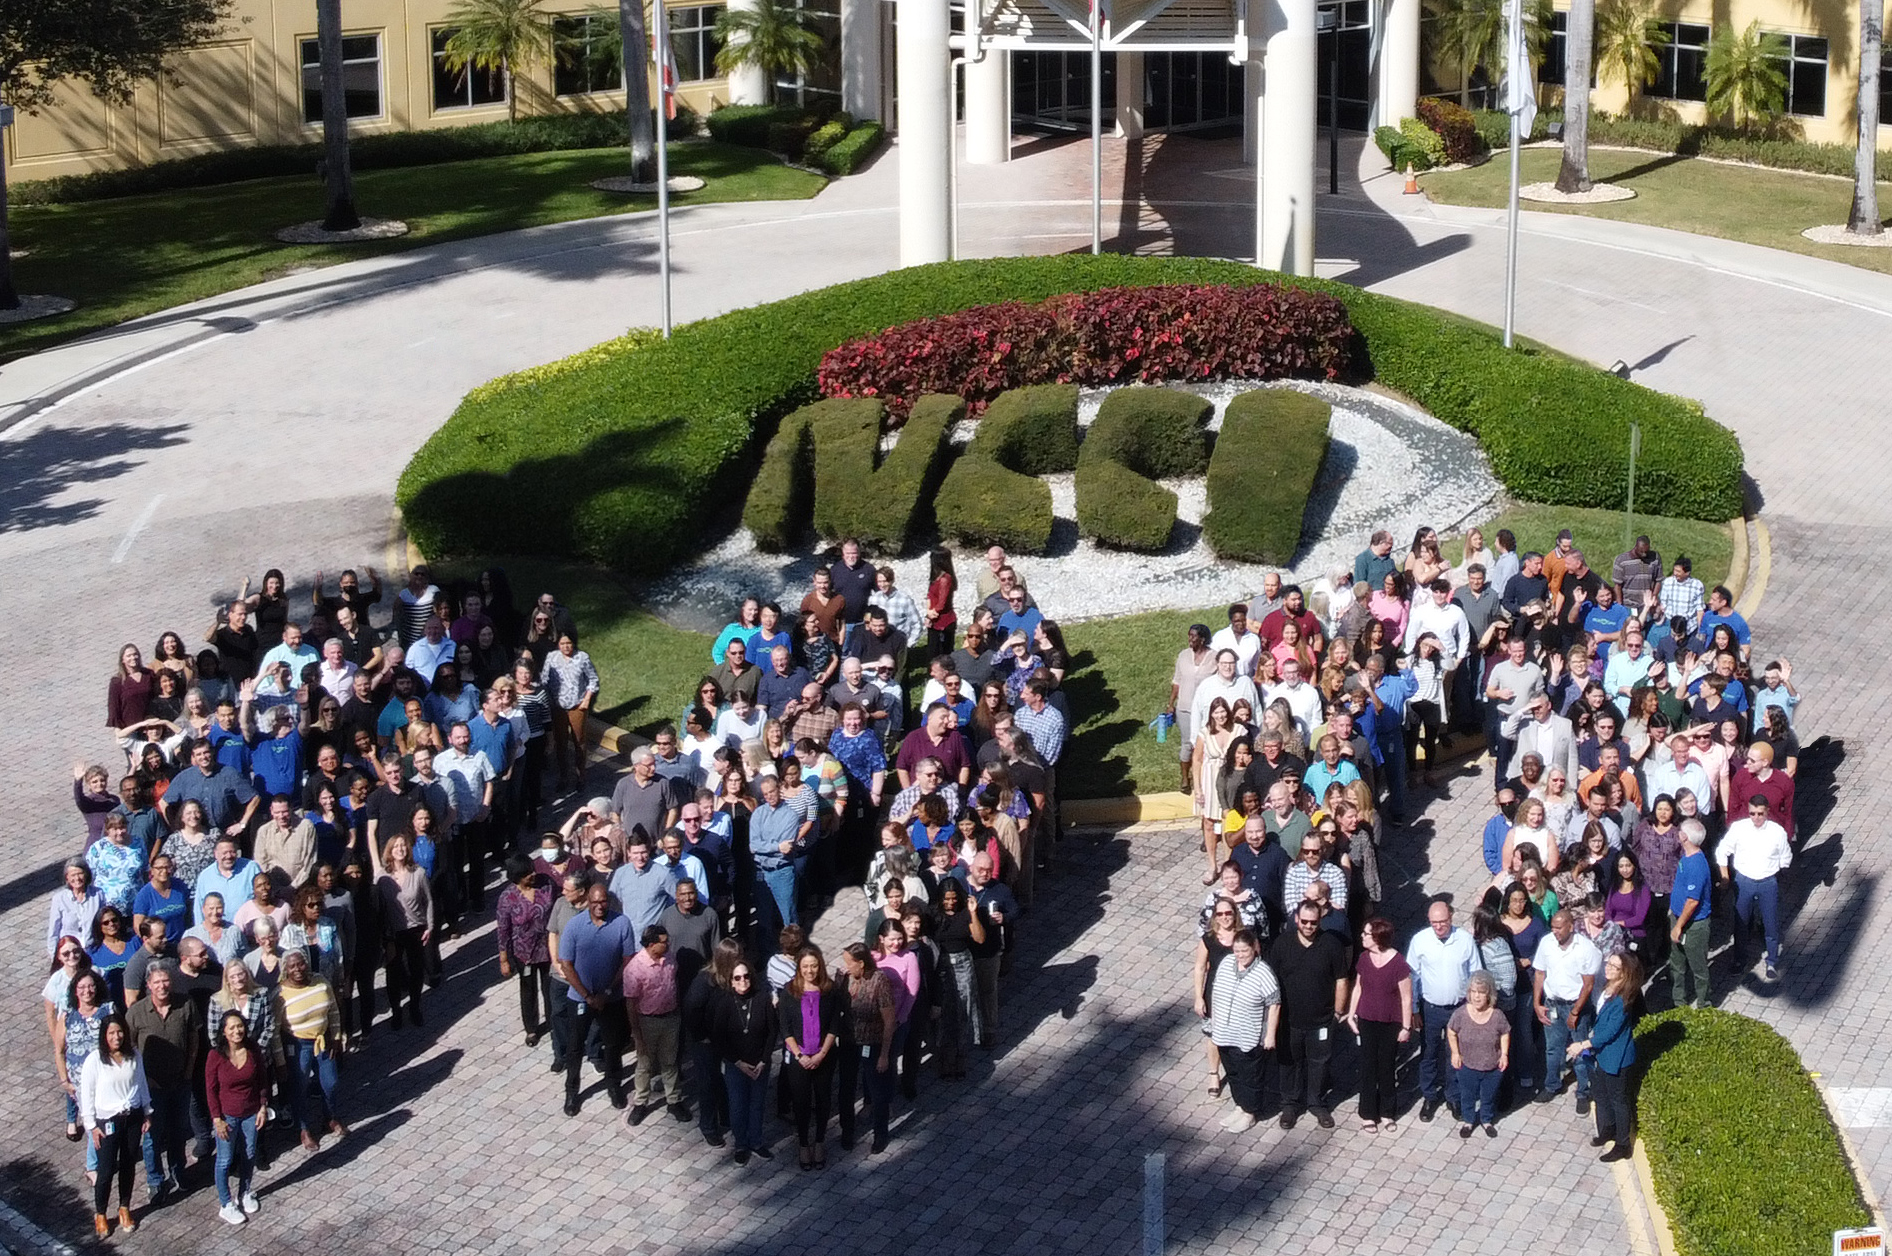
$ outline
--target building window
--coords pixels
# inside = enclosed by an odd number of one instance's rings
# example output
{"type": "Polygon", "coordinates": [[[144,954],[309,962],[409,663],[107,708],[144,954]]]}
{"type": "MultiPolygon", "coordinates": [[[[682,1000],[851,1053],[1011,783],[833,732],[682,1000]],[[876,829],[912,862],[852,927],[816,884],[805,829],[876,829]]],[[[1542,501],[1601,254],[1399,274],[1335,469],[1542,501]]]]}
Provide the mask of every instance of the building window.
{"type": "Polygon", "coordinates": [[[679,81],[686,82],[722,77],[715,68],[715,58],[722,45],[714,29],[724,10],[722,5],[667,8],[668,28],[679,81]]]}
{"type": "Polygon", "coordinates": [[[1568,13],[1561,11],[1551,13],[1549,28],[1549,37],[1546,43],[1544,57],[1538,73],[1539,84],[1563,85],[1565,81],[1565,71],[1567,60],[1567,31],[1568,13]]]}
{"type": "MultiPolygon", "coordinates": [[[[344,36],[342,43],[344,100],[348,119],[374,118],[382,116],[380,34],[344,36]]],[[[316,38],[310,37],[299,40],[302,86],[302,110],[305,123],[321,123],[323,106],[319,43],[316,38]]]]}
{"type": "Polygon", "coordinates": [[[1777,63],[1788,78],[1785,106],[1786,113],[1793,115],[1819,117],[1825,115],[1826,83],[1828,66],[1829,44],[1826,38],[1798,35],[1782,35],[1790,47],[1790,57],[1777,63]]]}
{"type": "Polygon", "coordinates": [[[1705,75],[1706,50],[1711,30],[1706,26],[1670,22],[1661,24],[1671,40],[1667,45],[1654,48],[1658,66],[1655,82],[1648,90],[1650,97],[1703,102],[1706,98],[1705,75]]]}
{"type": "Polygon", "coordinates": [[[838,105],[840,97],[840,27],[839,0],[790,0],[793,7],[799,10],[806,25],[821,35],[825,46],[814,70],[804,75],[785,75],[776,79],[777,97],[780,102],[804,106],[818,104],[838,105]]]}
{"type": "Polygon", "coordinates": [[[455,70],[448,67],[446,45],[455,32],[455,28],[437,28],[430,33],[433,71],[433,106],[436,111],[505,103],[507,97],[505,75],[500,69],[483,70],[469,64],[455,70]]]}
{"type": "Polygon", "coordinates": [[[567,96],[623,90],[620,34],[616,15],[598,13],[555,16],[553,28],[556,52],[554,72],[556,95],[567,96]]]}

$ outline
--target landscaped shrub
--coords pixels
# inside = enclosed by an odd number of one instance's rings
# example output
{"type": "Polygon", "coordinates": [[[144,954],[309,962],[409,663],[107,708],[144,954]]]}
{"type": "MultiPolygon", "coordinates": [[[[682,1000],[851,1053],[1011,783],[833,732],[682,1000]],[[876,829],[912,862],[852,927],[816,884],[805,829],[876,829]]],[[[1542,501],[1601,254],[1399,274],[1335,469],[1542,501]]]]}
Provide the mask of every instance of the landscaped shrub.
{"type": "Polygon", "coordinates": [[[1074,294],[1035,305],[1008,302],[898,326],[878,335],[844,344],[824,357],[818,379],[824,396],[882,396],[897,417],[912,398],[931,392],[957,392],[977,414],[998,394],[1021,386],[1054,380],[1092,386],[1177,379],[1337,378],[1347,369],[1353,338],[1342,304],[1321,294],[1279,283],[1239,286],[1157,286],[1074,294]]]}
{"type": "Polygon", "coordinates": [[[993,460],[1027,475],[1036,476],[1073,471],[1079,455],[1078,413],[1079,389],[1073,384],[1045,384],[1014,389],[995,398],[978,424],[967,455],[993,460]]]}
{"type": "MultiPolygon", "coordinates": [[[[617,147],[627,145],[626,114],[616,113],[577,113],[522,118],[516,123],[504,122],[350,137],[350,161],[355,171],[410,167],[527,153],[617,147]]],[[[201,154],[129,169],[66,176],[13,184],[8,193],[15,206],[78,202],[271,177],[312,176],[323,156],[321,144],[252,147],[201,154]]],[[[668,122],[667,133],[673,141],[697,134],[699,117],[680,107],[678,118],[668,122]]]]}
{"type": "Polygon", "coordinates": [[[1154,479],[1188,477],[1202,472],[1208,459],[1204,428],[1213,414],[1213,403],[1192,393],[1161,387],[1136,387],[1117,390],[1105,398],[1080,450],[1079,467],[1088,461],[1110,460],[1154,479]]]}
{"type": "Polygon", "coordinates": [[[980,549],[995,544],[1015,553],[1042,554],[1048,547],[1054,520],[1051,491],[1043,480],[1011,470],[985,458],[964,455],[952,464],[938,493],[935,512],[942,536],[952,543],[980,549]]]}
{"type": "Polygon", "coordinates": [[[1681,1256],[1785,1256],[1825,1249],[1826,1237],[1833,1230],[1871,1225],[1850,1164],[1826,1108],[1793,1048],[1773,1028],[1748,1018],[1714,1009],[1683,1009],[1645,1018],[1637,1034],[1638,1053],[1647,1070],[1638,1096],[1641,1131],[1655,1186],[1681,1256]],[[1781,1166],[1781,1172],[1756,1172],[1763,1165],[1781,1166]]]}
{"type": "Polygon", "coordinates": [[[834,539],[852,535],[872,554],[896,555],[904,552],[911,537],[929,520],[942,480],[952,460],[951,433],[953,426],[965,417],[965,403],[955,396],[928,396],[916,403],[894,446],[868,481],[844,493],[844,509],[833,515],[835,532],[825,534],[834,539]]]}
{"type": "Polygon", "coordinates": [[[721,142],[747,147],[766,148],[770,146],[770,128],[773,124],[794,122],[809,116],[802,107],[790,105],[728,105],[711,112],[705,121],[711,137],[721,142]]]}
{"type": "Polygon", "coordinates": [[[1220,558],[1287,566],[1298,549],[1306,505],[1328,446],[1331,406],[1321,399],[1286,388],[1258,390],[1234,398],[1226,409],[1209,466],[1206,481],[1208,511],[1203,523],[1205,539],[1220,558]]]}
{"type": "Polygon", "coordinates": [[[1433,98],[1422,98],[1416,103],[1417,118],[1439,137],[1447,163],[1469,163],[1481,157],[1488,149],[1470,112],[1457,104],[1433,98]]]}
{"type": "Polygon", "coordinates": [[[842,114],[824,123],[807,137],[803,147],[804,155],[811,160],[818,160],[825,152],[846,135],[850,124],[842,114]]]}
{"type": "MultiPolygon", "coordinates": [[[[1239,263],[1209,260],[1079,255],[956,262],[906,269],[679,326],[669,340],[637,341],[568,369],[537,369],[520,382],[476,389],[415,455],[402,474],[397,496],[411,537],[430,557],[513,552],[581,556],[634,572],[661,572],[702,545],[705,524],[725,503],[740,499],[755,469],[754,433],[816,397],[816,374],[828,350],[899,324],[1000,302],[1142,284],[1279,284],[1342,301],[1364,348],[1350,360],[1350,378],[1377,380],[1482,441],[1510,492],[1537,501],[1620,509],[1624,502],[1629,424],[1642,426],[1636,502],[1643,512],[1722,521],[1741,510],[1741,449],[1734,435],[1688,403],[1529,345],[1507,352],[1492,328],[1329,281],[1285,279],[1239,263]],[[1518,428],[1542,423],[1554,439],[1546,467],[1506,448],[1533,435],[1518,428]]],[[[1040,506],[1015,497],[1009,513],[1031,534],[1049,537],[1050,509],[1047,489],[1040,506]]]]}
{"type": "Polygon", "coordinates": [[[817,126],[816,120],[810,115],[789,120],[770,122],[767,133],[767,147],[771,151],[796,160],[802,157],[807,139],[817,126]]]}
{"type": "Polygon", "coordinates": [[[1446,160],[1444,143],[1438,133],[1417,118],[1408,118],[1400,120],[1399,131],[1408,143],[1424,154],[1430,167],[1445,164],[1446,160]]]}
{"type": "Polygon", "coordinates": [[[883,124],[877,121],[868,121],[849,131],[846,136],[820,154],[818,164],[831,175],[844,176],[851,174],[879,149],[885,139],[886,132],[883,124]]]}
{"type": "MultiPolygon", "coordinates": [[[[1766,136],[1659,119],[1621,117],[1592,111],[1588,124],[1591,144],[1646,148],[1661,152],[1745,162],[1777,169],[1852,178],[1855,153],[1854,145],[1815,143],[1786,136],[1766,136]]],[[[1474,116],[1479,132],[1493,149],[1508,145],[1508,116],[1498,111],[1478,111],[1474,116]]],[[[1550,123],[1562,121],[1561,110],[1540,111],[1527,142],[1546,139],[1550,123]]],[[[1877,176],[1881,181],[1892,180],[1892,150],[1880,150],[1877,155],[1877,176]]]]}
{"type": "Polygon", "coordinates": [[[767,448],[746,499],[743,522],[755,536],[757,547],[766,552],[784,552],[796,541],[809,520],[813,498],[812,437],[803,411],[785,418],[767,448]]]}
{"type": "Polygon", "coordinates": [[[1379,126],[1374,133],[1374,140],[1396,173],[1403,173],[1410,167],[1416,172],[1422,172],[1431,168],[1432,164],[1424,150],[1406,137],[1399,129],[1389,126],[1379,126]]]}
{"type": "Polygon", "coordinates": [[[1157,551],[1167,546],[1175,524],[1178,500],[1174,492],[1119,463],[1103,459],[1080,461],[1075,480],[1077,497],[1076,516],[1080,533],[1107,547],[1143,552],[1157,551]]]}

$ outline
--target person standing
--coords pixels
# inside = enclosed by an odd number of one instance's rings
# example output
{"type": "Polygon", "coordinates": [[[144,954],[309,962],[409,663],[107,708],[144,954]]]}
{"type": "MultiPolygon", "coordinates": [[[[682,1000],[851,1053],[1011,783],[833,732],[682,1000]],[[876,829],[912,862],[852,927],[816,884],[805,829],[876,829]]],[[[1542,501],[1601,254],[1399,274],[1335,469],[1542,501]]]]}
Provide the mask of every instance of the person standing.
{"type": "Polygon", "coordinates": [[[1419,1060],[1419,1084],[1422,1097],[1420,1121],[1431,1122],[1441,1105],[1457,1108],[1459,1087],[1448,1032],[1453,1016],[1465,1005],[1467,984],[1477,961],[1477,948],[1469,933],[1454,925],[1451,905],[1443,900],[1434,900],[1428,907],[1428,929],[1415,935],[1408,947],[1407,961],[1413,972],[1413,993],[1423,1029],[1419,1060]]]}
{"type": "Polygon", "coordinates": [[[681,1022],[676,966],[670,955],[670,936],[661,924],[646,925],[640,936],[641,949],[624,964],[622,982],[624,1006],[636,1055],[634,1078],[635,1093],[626,1124],[637,1126],[662,1105],[651,1101],[653,1075],[660,1075],[671,1116],[685,1124],[693,1117],[684,1099],[680,1074],[680,1044],[681,1022]]]}
{"type": "Polygon", "coordinates": [[[1643,968],[1632,954],[1610,955],[1604,965],[1605,993],[1591,1033],[1584,1041],[1571,1043],[1567,1050],[1573,1058],[1593,1057],[1592,1073],[1596,1096],[1596,1134],[1590,1146],[1614,1145],[1598,1159],[1605,1163],[1630,1159],[1635,1139],[1635,1114],[1628,1087],[1628,1071],[1637,1061],[1633,1029],[1633,1007],[1642,990],[1643,968]]]}
{"type": "Polygon", "coordinates": [[[1459,1082],[1460,1139],[1470,1139],[1475,1126],[1482,1125],[1487,1137],[1495,1138],[1496,1095],[1508,1064],[1510,1032],[1508,1019],[1495,1003],[1497,989],[1490,973],[1482,970],[1469,976],[1466,1000],[1453,1015],[1446,1030],[1451,1052],[1451,1063],[1459,1082]]]}
{"type": "Polygon", "coordinates": [[[1216,653],[1210,649],[1210,634],[1206,625],[1198,623],[1188,629],[1187,645],[1178,654],[1173,668],[1170,696],[1166,711],[1175,721],[1174,733],[1177,738],[1182,792],[1192,793],[1192,762],[1195,738],[1199,730],[1193,718],[1195,692],[1200,683],[1216,672],[1216,653]]]}
{"type": "Polygon", "coordinates": [[[260,1206],[250,1186],[258,1157],[258,1138],[270,1091],[270,1054],[268,1044],[252,1041],[245,1013],[235,1008],[225,1011],[218,1020],[214,1039],[215,1049],[206,1056],[205,1075],[206,1099],[216,1138],[214,1177],[220,1205],[219,1218],[232,1225],[242,1225],[260,1206]]]}
{"type": "Polygon", "coordinates": [[[1579,1116],[1589,1114],[1591,1103],[1591,1071],[1589,1058],[1566,1051],[1570,1043],[1587,1035],[1594,1018],[1592,996],[1603,958],[1594,944],[1576,929],[1572,911],[1561,907],[1550,919],[1551,935],[1540,940],[1532,960],[1534,988],[1534,1010],[1539,1024],[1544,1027],[1545,1073],[1537,1103],[1550,1103],[1560,1095],[1566,1061],[1573,1065],[1576,1079],[1576,1105],[1579,1116]]]}
{"type": "MultiPolygon", "coordinates": [[[[1241,1133],[1256,1126],[1262,1106],[1265,1053],[1276,1049],[1281,1013],[1281,988],[1268,964],[1261,960],[1259,943],[1252,929],[1237,930],[1231,951],[1219,961],[1212,979],[1210,1006],[1210,1033],[1228,1076],[1228,1087],[1237,1109],[1222,1120],[1222,1128],[1232,1133],[1241,1133]]],[[[1290,1123],[1284,1106],[1283,1124],[1290,1123]]]]}
{"type": "Polygon", "coordinates": [[[1678,825],[1683,853],[1675,872],[1673,892],[1670,898],[1670,923],[1672,999],[1675,1006],[1708,1007],[1711,995],[1709,961],[1712,897],[1712,878],[1709,859],[1702,849],[1707,837],[1704,823],[1693,818],[1678,825]]]}
{"type": "Polygon", "coordinates": [[[797,1132],[801,1168],[825,1168],[825,1134],[832,1102],[836,1054],[846,1004],[835,990],[819,948],[804,946],[796,957],[796,974],[779,993],[776,1003],[777,1030],[784,1043],[783,1068],[797,1132]]]}
{"type": "Polygon", "coordinates": [[[879,971],[872,948],[856,941],[843,948],[843,965],[835,974],[846,982],[837,986],[846,1002],[839,1046],[839,1118],[842,1150],[852,1150],[855,1140],[858,1092],[865,1087],[873,1123],[872,1150],[878,1152],[887,1146],[891,1099],[896,1083],[892,1056],[897,1025],[893,988],[887,974],[879,971]]]}
{"type": "Polygon", "coordinates": [[[629,919],[614,908],[607,885],[595,882],[587,887],[587,914],[574,917],[560,934],[558,956],[574,1011],[571,1035],[566,1047],[566,1096],[563,1111],[573,1117],[580,1111],[579,1082],[589,1037],[595,1026],[600,1038],[601,1065],[611,1106],[622,1110],[629,1104],[622,1087],[622,1055],[628,1030],[623,993],[623,967],[634,951],[629,919]]]}
{"type": "Polygon", "coordinates": [[[164,961],[153,964],[145,974],[144,995],[125,1016],[134,1049],[143,1061],[149,1096],[149,1129],[143,1143],[146,1177],[153,1207],[161,1206],[171,1194],[180,1190],[178,1178],[184,1164],[187,1137],[190,1133],[193,1079],[200,1070],[206,1033],[200,1013],[190,1000],[176,998],[173,986],[175,963],[164,961]]]}
{"type": "Polygon", "coordinates": [[[129,1234],[138,1228],[129,1210],[141,1136],[149,1131],[149,1092],[142,1058],[133,1045],[131,1033],[122,1015],[106,1015],[101,1025],[97,1050],[85,1057],[76,1091],[81,1122],[97,1154],[97,1174],[93,1185],[95,1234],[102,1239],[110,1234],[107,1212],[115,1179],[119,1198],[118,1220],[120,1232],[129,1234]]]}
{"type": "Polygon", "coordinates": [[[1295,908],[1293,932],[1276,940],[1269,955],[1270,965],[1281,988],[1281,1024],[1277,1042],[1283,1106],[1279,1121],[1283,1129],[1292,1129],[1302,1113],[1310,1110],[1321,1128],[1333,1128],[1334,1122],[1326,1096],[1328,1073],[1339,1019],[1348,1012],[1350,989],[1347,943],[1320,925],[1324,912],[1318,904],[1303,901],[1295,908]]]}
{"type": "Polygon", "coordinates": [[[1397,1128],[1396,1064],[1400,1047],[1409,1040],[1414,1002],[1413,969],[1393,945],[1393,927],[1388,919],[1376,916],[1366,921],[1362,931],[1362,951],[1357,960],[1347,1024],[1359,1038],[1362,1054],[1359,1110],[1362,1130],[1369,1133],[1397,1128]]]}
{"type": "Polygon", "coordinates": [[[1765,979],[1777,981],[1780,950],[1778,873],[1792,863],[1792,848],[1786,831],[1770,818],[1768,798],[1757,792],[1747,799],[1747,817],[1730,823],[1717,845],[1716,857],[1724,887],[1732,883],[1735,889],[1736,929],[1732,948],[1736,972],[1745,972],[1750,962],[1747,950],[1756,908],[1761,916],[1765,941],[1765,979]]]}
{"type": "Polygon", "coordinates": [[[761,1133],[768,1106],[770,1062],[779,1042],[766,985],[756,977],[756,969],[746,960],[739,960],[731,970],[729,995],[716,1003],[713,1014],[711,1039],[724,1066],[724,1081],[728,1090],[735,1163],[746,1166],[752,1154],[768,1161],[773,1157],[761,1133]]]}
{"type": "Polygon", "coordinates": [[[521,1019],[527,1047],[537,1046],[546,1028],[540,1010],[543,1006],[546,1021],[553,1016],[551,958],[548,941],[548,922],[559,897],[551,879],[539,872],[531,859],[515,854],[506,863],[507,886],[499,894],[495,916],[501,978],[518,977],[521,1019]]]}

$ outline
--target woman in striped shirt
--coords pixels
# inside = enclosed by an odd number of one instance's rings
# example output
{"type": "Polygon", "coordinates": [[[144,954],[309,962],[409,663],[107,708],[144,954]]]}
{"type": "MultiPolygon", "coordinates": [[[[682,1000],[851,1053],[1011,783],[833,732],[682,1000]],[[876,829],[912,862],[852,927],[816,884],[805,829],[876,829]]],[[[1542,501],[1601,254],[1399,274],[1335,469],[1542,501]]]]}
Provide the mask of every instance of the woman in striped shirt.
{"type": "Polygon", "coordinates": [[[1264,1053],[1274,1049],[1281,1004],[1279,984],[1267,963],[1260,958],[1259,942],[1251,929],[1237,931],[1231,953],[1220,960],[1215,973],[1211,1000],[1211,1037],[1218,1050],[1237,1109],[1222,1120],[1222,1128],[1236,1134],[1256,1126],[1261,1108],[1264,1053]]]}
{"type": "Polygon", "coordinates": [[[588,654],[577,649],[575,639],[567,632],[558,637],[556,651],[546,657],[540,678],[553,716],[554,759],[561,786],[566,783],[565,756],[568,748],[572,757],[572,784],[582,778],[585,765],[585,719],[600,688],[600,678],[588,654]]]}
{"type": "Polygon", "coordinates": [[[348,1132],[336,1117],[337,1064],[341,1027],[340,1007],[333,989],[325,979],[312,975],[306,953],[300,949],[284,952],[277,995],[281,1021],[287,1029],[293,1058],[289,1062],[290,1102],[301,1131],[301,1145],[309,1151],[318,1149],[319,1115],[326,1115],[326,1131],[340,1137],[348,1132]],[[320,1109],[314,1102],[319,1093],[320,1109]]]}

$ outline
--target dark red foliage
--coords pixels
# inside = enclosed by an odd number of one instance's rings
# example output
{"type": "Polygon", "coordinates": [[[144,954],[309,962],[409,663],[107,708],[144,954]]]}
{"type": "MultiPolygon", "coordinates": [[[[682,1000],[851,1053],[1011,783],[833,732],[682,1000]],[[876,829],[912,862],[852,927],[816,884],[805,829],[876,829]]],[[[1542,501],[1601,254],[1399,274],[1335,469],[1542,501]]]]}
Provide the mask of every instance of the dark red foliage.
{"type": "Polygon", "coordinates": [[[1034,306],[1010,301],[901,325],[830,350],[822,359],[817,380],[823,397],[884,397],[891,427],[900,425],[914,400],[927,393],[959,394],[976,414],[1003,391],[1034,384],[1072,381],[1084,386],[1214,379],[1338,378],[1348,369],[1353,332],[1343,303],[1330,296],[1293,287],[1260,284],[1242,287],[1181,285],[1117,288],[1062,296],[1034,306]]]}

